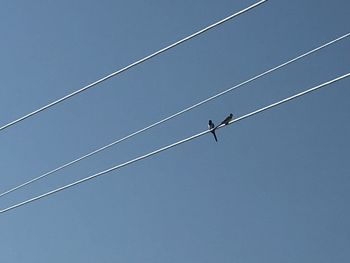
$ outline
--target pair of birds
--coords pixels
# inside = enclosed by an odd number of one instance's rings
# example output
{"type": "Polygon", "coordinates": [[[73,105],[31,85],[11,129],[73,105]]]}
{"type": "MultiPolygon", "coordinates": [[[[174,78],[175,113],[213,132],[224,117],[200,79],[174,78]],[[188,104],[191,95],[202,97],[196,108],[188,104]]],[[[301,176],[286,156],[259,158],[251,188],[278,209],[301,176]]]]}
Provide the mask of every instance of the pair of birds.
{"type": "Polygon", "coordinates": [[[232,113],[224,119],[220,124],[215,127],[214,122],[213,124],[212,120],[209,120],[208,127],[208,128],[211,132],[213,135],[216,142],[218,141],[217,138],[215,131],[220,125],[225,124],[223,125],[228,125],[229,123],[233,118],[233,114],[232,113]]]}

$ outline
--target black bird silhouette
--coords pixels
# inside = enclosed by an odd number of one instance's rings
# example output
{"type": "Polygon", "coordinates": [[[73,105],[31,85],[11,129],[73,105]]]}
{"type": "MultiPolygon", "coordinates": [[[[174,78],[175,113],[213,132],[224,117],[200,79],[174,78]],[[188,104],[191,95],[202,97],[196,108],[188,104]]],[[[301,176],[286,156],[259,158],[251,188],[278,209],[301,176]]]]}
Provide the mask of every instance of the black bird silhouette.
{"type": "Polygon", "coordinates": [[[233,114],[231,112],[230,115],[225,118],[215,129],[221,125],[224,124],[224,125],[228,125],[229,123],[233,118],[233,114]]]}
{"type": "Polygon", "coordinates": [[[208,127],[208,128],[211,132],[213,135],[216,142],[218,141],[217,138],[216,134],[215,133],[215,126],[213,122],[211,121],[213,120],[209,120],[208,127]]]}

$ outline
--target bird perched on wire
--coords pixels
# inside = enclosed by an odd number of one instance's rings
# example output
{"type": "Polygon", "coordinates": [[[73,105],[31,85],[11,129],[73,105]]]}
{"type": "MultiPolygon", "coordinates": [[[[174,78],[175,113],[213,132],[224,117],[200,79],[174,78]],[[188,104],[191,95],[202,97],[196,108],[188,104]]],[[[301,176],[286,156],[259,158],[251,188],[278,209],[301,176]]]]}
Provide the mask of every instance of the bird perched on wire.
{"type": "Polygon", "coordinates": [[[216,134],[215,133],[215,126],[213,122],[211,121],[213,120],[209,120],[208,127],[208,128],[211,132],[213,135],[216,142],[218,141],[217,138],[216,134]]]}
{"type": "Polygon", "coordinates": [[[233,118],[233,114],[231,112],[230,115],[225,118],[220,124],[216,126],[214,130],[220,126],[220,125],[225,124],[223,125],[228,125],[229,123],[233,118]]]}

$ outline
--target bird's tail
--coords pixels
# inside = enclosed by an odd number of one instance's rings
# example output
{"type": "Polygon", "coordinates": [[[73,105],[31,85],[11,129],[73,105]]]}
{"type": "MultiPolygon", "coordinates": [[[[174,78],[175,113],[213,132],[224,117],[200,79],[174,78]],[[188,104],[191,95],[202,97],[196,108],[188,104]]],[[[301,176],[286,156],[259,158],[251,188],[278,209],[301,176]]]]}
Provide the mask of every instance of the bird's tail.
{"type": "Polygon", "coordinates": [[[216,142],[218,142],[217,137],[215,131],[215,130],[214,128],[211,132],[213,135],[216,142]]]}
{"type": "Polygon", "coordinates": [[[215,132],[216,129],[223,124],[225,123],[223,122],[222,122],[219,124],[215,127],[214,127],[213,131],[215,132]]]}

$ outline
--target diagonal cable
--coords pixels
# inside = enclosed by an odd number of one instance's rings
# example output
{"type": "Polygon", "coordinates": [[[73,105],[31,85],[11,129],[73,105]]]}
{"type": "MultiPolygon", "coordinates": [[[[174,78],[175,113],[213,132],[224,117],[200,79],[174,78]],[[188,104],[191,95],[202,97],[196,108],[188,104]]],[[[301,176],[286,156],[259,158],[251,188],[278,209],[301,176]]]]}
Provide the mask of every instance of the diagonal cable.
{"type": "Polygon", "coordinates": [[[1,197],[17,190],[26,186],[55,173],[74,164],[94,155],[135,136],[152,128],[170,120],[174,118],[198,107],[245,85],[262,77],[286,66],[308,56],[350,36],[350,32],[344,35],[326,43],[320,46],[298,56],[285,62],[262,73],[255,76],[232,87],[210,97],[199,102],[180,111],[169,116],[146,127],[132,133],[122,138],[116,140],[109,144],[108,144],[89,153],[71,161],[62,165],[39,176],[25,182],[1,193],[0,196],[1,197]]]}
{"type": "MultiPolygon", "coordinates": [[[[64,190],[98,177],[109,173],[113,171],[129,165],[139,161],[150,157],[177,146],[195,139],[204,135],[212,131],[210,130],[206,130],[199,133],[156,150],[133,159],[105,170],[84,178],[42,194],[26,200],[16,204],[0,210],[0,213],[4,213],[11,210],[43,198],[64,190]]],[[[254,111],[230,121],[228,125],[229,125],[253,116],[257,114],[285,103],[307,94],[325,87],[331,84],[346,78],[350,76],[350,72],[348,73],[304,91],[296,94],[274,103],[254,111]]],[[[223,124],[219,126],[216,128],[218,129],[228,126],[223,124]]]]}
{"type": "Polygon", "coordinates": [[[60,103],[101,83],[121,73],[130,69],[131,68],[143,63],[148,60],[156,56],[177,46],[195,37],[200,35],[205,32],[238,16],[264,3],[269,0],[262,0],[246,8],[223,19],[200,30],[174,43],[151,54],[141,59],[102,78],[79,89],[46,105],[23,116],[0,127],[0,131],[5,129],[39,113],[52,107],[60,103]]]}

